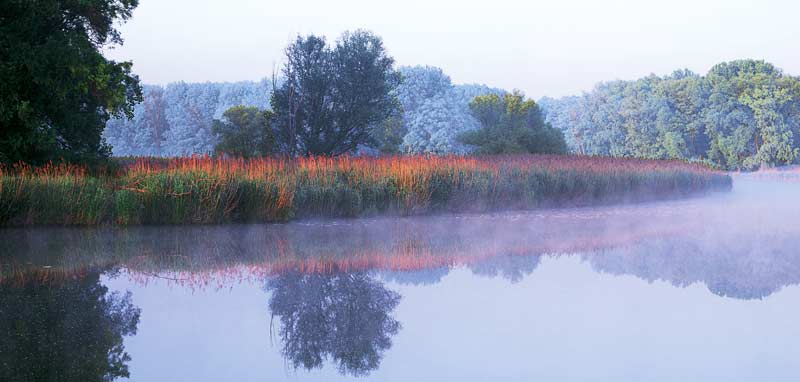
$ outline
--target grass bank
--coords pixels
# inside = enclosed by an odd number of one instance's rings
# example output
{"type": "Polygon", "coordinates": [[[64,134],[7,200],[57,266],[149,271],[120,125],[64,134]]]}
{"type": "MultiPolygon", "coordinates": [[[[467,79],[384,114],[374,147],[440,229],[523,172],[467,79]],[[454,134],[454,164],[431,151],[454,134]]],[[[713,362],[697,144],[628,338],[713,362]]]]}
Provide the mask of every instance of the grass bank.
{"type": "Polygon", "coordinates": [[[125,161],[115,173],[90,174],[82,167],[62,164],[33,168],[22,165],[0,170],[0,225],[13,226],[36,225],[167,224],[242,222],[276,222],[305,217],[350,217],[381,214],[409,215],[436,212],[474,212],[501,209],[523,209],[615,203],[681,197],[709,191],[731,189],[731,177],[703,166],[684,162],[571,156],[522,155],[497,157],[431,156],[303,158],[293,160],[272,158],[252,159],[216,159],[205,157],[178,158],[169,160],[143,158],[125,161]]]}

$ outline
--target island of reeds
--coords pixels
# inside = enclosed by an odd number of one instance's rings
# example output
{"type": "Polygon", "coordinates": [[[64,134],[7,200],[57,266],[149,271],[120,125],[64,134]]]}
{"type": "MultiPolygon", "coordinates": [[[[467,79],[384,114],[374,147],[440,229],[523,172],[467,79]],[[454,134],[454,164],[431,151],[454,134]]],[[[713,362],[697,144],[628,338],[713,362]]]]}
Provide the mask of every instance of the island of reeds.
{"type": "Polygon", "coordinates": [[[412,215],[436,212],[476,212],[496,210],[590,205],[641,201],[688,196],[732,187],[730,176],[696,164],[673,161],[547,155],[483,156],[420,156],[352,157],[324,157],[233,159],[198,157],[163,159],[142,158],[120,163],[118,170],[90,171],[86,167],[64,164],[49,164],[38,167],[19,165],[0,169],[0,224],[7,226],[45,225],[162,224],[193,224],[239,222],[282,222],[296,218],[369,216],[374,215],[412,215]]]}

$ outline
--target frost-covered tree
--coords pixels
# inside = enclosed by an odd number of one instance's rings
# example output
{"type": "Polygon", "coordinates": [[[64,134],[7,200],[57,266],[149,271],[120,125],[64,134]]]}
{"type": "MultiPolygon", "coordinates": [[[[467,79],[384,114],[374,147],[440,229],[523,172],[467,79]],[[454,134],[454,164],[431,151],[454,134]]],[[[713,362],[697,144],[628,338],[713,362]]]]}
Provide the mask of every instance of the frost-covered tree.
{"type": "Polygon", "coordinates": [[[402,147],[403,151],[415,153],[431,152],[436,153],[462,153],[467,151],[467,147],[457,141],[456,137],[462,133],[479,127],[478,121],[470,115],[468,104],[475,96],[487,94],[503,94],[504,91],[481,85],[453,85],[449,77],[436,67],[400,67],[403,78],[403,82],[396,92],[404,110],[404,122],[407,132],[404,138],[402,147]]]}
{"type": "MultiPolygon", "coordinates": [[[[214,119],[220,119],[225,111],[234,106],[250,106],[270,110],[271,81],[264,80],[257,82],[215,83],[182,83],[163,86],[144,86],[144,102],[136,107],[133,120],[117,119],[109,121],[105,133],[106,140],[112,145],[114,155],[159,155],[168,156],[210,152],[216,143],[210,127],[214,119]]],[[[370,150],[363,145],[358,147],[359,152],[374,153],[410,152],[415,153],[465,153],[469,149],[455,139],[460,133],[479,128],[478,122],[470,113],[468,105],[477,96],[487,94],[505,94],[503,90],[480,85],[453,85],[449,77],[438,68],[418,66],[398,68],[403,80],[392,93],[400,103],[400,110],[393,110],[389,117],[374,126],[370,150]]]]}
{"type": "Polygon", "coordinates": [[[165,87],[149,85],[144,86],[144,102],[136,106],[133,119],[111,119],[107,125],[103,136],[113,148],[113,154],[118,156],[136,155],[171,156],[211,152],[217,141],[211,130],[211,125],[214,119],[220,119],[225,111],[234,106],[251,106],[263,109],[268,108],[271,91],[271,81],[263,80],[258,82],[214,83],[178,83],[170,84],[165,87]]]}
{"type": "Polygon", "coordinates": [[[166,93],[168,99],[166,111],[167,119],[171,127],[167,135],[166,146],[166,154],[174,156],[178,156],[196,153],[208,153],[213,151],[214,143],[211,127],[219,96],[219,87],[212,84],[197,84],[178,83],[167,86],[166,93]]]}
{"type": "Polygon", "coordinates": [[[166,116],[166,102],[164,89],[159,86],[144,85],[143,89],[144,101],[134,107],[134,117],[130,120],[126,118],[118,118],[110,120],[107,124],[104,134],[105,139],[113,148],[113,153],[118,156],[137,155],[144,155],[157,156],[163,154],[163,146],[169,126],[166,116]]]}

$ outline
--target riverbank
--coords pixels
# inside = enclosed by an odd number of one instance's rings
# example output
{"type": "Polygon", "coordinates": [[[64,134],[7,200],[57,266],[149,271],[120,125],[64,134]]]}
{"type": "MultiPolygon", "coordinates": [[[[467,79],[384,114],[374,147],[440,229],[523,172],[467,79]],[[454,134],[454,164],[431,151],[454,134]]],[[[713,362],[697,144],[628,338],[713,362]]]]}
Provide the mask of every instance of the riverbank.
{"type": "Polygon", "coordinates": [[[496,157],[433,156],[302,158],[294,160],[266,158],[248,160],[199,157],[164,159],[141,158],[128,161],[115,173],[89,174],[84,167],[65,165],[52,165],[36,168],[21,166],[0,171],[0,225],[11,226],[49,225],[74,225],[197,224],[239,222],[282,222],[297,218],[320,217],[350,217],[380,215],[414,215],[438,212],[477,212],[502,209],[526,209],[618,203],[682,197],[731,188],[731,177],[696,164],[674,161],[544,155],[521,155],[496,157]]]}

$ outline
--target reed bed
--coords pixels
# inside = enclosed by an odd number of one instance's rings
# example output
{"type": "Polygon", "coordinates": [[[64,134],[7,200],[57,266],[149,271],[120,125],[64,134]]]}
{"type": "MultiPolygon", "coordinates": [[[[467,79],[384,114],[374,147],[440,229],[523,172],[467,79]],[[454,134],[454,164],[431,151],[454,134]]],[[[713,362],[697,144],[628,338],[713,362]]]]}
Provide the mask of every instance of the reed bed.
{"type": "Polygon", "coordinates": [[[475,212],[503,209],[524,209],[626,202],[681,197],[709,191],[731,189],[731,177],[697,164],[683,162],[573,156],[533,155],[486,157],[424,155],[419,156],[363,157],[318,157],[291,159],[271,158],[245,159],[198,156],[166,160],[147,158],[127,160],[117,172],[90,173],[83,167],[64,164],[51,164],[38,168],[22,165],[0,169],[0,224],[10,226],[39,225],[156,224],[195,224],[237,222],[281,222],[296,218],[319,217],[351,217],[382,214],[409,215],[437,212],[475,212]]]}

